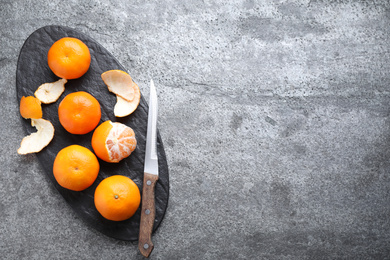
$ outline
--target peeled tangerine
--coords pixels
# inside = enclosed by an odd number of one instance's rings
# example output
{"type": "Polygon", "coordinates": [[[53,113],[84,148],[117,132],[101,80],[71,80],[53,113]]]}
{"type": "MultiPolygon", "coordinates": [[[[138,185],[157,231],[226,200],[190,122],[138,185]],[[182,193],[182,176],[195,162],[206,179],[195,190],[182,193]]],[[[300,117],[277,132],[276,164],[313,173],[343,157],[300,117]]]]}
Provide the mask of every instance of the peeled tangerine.
{"type": "Polygon", "coordinates": [[[133,82],[131,76],[125,72],[121,70],[110,70],[105,72],[101,74],[102,79],[107,86],[109,91],[117,95],[117,102],[114,108],[114,115],[117,117],[124,117],[133,113],[138,106],[140,101],[140,90],[137,84],[133,82]]]}
{"type": "Polygon", "coordinates": [[[96,128],[93,134],[91,142],[93,150],[98,157],[103,160],[107,162],[116,163],[129,156],[135,150],[137,142],[135,136],[133,129],[124,124],[117,122],[112,122],[109,120],[104,122],[96,128]]]}
{"type": "Polygon", "coordinates": [[[54,128],[50,121],[40,118],[38,119],[31,119],[31,125],[35,127],[37,131],[23,138],[19,149],[17,150],[18,154],[23,154],[36,153],[40,151],[50,143],[54,136],[54,128]]]}
{"type": "Polygon", "coordinates": [[[65,90],[65,83],[67,83],[67,79],[61,79],[57,81],[49,83],[45,83],[38,87],[38,88],[34,94],[42,103],[47,104],[53,103],[59,99],[59,98],[65,90]]]}

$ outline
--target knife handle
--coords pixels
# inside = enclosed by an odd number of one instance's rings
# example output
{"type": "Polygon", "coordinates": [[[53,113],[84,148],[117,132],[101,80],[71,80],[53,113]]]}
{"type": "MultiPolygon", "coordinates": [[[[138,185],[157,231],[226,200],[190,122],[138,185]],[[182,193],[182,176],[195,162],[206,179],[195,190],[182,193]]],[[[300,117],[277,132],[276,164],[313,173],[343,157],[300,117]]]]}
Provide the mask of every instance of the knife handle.
{"type": "Polygon", "coordinates": [[[140,251],[143,256],[148,257],[153,249],[154,246],[151,240],[151,236],[153,228],[155,217],[155,186],[158,179],[158,175],[151,174],[144,172],[144,176],[142,196],[142,204],[140,224],[139,241],[138,247],[140,251]]]}

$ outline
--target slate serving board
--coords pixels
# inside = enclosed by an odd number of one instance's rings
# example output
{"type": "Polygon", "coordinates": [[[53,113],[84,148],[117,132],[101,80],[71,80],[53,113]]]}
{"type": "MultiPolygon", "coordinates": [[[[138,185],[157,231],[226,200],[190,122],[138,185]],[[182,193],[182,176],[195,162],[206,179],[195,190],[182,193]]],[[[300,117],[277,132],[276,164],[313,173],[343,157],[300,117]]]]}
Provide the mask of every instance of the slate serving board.
{"type": "MultiPolygon", "coordinates": [[[[101,74],[107,70],[118,69],[131,73],[120,65],[118,61],[105,49],[98,43],[88,36],[71,28],[60,26],[46,26],[35,31],[28,37],[21,49],[18,60],[16,76],[17,98],[19,103],[22,96],[33,96],[35,91],[42,84],[60,79],[52,73],[47,63],[47,53],[52,44],[59,39],[65,37],[74,37],[80,39],[89,47],[91,54],[91,64],[87,73],[78,79],[70,80],[65,84],[66,89],[57,102],[48,105],[42,104],[43,110],[43,118],[51,121],[55,129],[55,134],[51,143],[36,155],[48,178],[66,201],[83,220],[90,226],[110,237],[122,240],[138,241],[140,215],[140,207],[134,216],[127,220],[119,222],[109,221],[102,217],[95,208],[93,198],[95,188],[104,178],[118,174],[130,177],[138,186],[142,195],[143,171],[147,124],[148,106],[142,94],[142,89],[150,87],[139,85],[141,90],[141,100],[139,106],[134,113],[124,118],[116,118],[113,113],[116,98],[114,94],[110,93],[101,78],[101,74]],[[93,131],[85,135],[73,135],[67,132],[60,124],[57,113],[59,104],[66,95],[76,91],[85,91],[93,95],[100,102],[102,114],[100,123],[109,120],[123,123],[131,127],[136,132],[137,146],[134,152],[127,158],[116,164],[100,161],[100,172],[94,184],[86,190],[78,192],[68,190],[59,186],[53,175],[52,168],[55,157],[62,148],[74,144],[78,144],[88,148],[92,151],[91,140],[93,131]]],[[[167,161],[161,137],[158,132],[157,144],[159,163],[159,180],[155,186],[156,202],[156,216],[153,231],[157,229],[163,218],[167,207],[169,194],[169,177],[167,161]]],[[[27,134],[35,132],[35,128],[31,127],[31,121],[21,118],[27,134]]]]}

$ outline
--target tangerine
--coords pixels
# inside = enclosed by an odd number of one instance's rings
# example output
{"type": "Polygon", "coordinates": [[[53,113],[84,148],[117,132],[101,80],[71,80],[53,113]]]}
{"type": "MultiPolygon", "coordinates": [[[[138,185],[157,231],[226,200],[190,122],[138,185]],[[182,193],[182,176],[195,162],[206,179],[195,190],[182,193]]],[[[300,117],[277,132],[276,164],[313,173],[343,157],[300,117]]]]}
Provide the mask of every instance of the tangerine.
{"type": "Polygon", "coordinates": [[[99,102],[92,95],[88,93],[83,91],[78,92],[70,93],[62,100],[58,108],[58,114],[61,125],[69,132],[73,134],[85,134],[90,132],[98,125],[101,118],[101,110],[99,102]]]}
{"type": "Polygon", "coordinates": [[[133,216],[139,207],[141,199],[140,192],[138,186],[129,178],[125,176],[119,175],[114,175],[107,178],[100,182],[95,191],[94,198],[95,207],[101,215],[105,218],[109,220],[116,221],[122,221],[128,219],[133,216]]]}
{"type": "Polygon", "coordinates": [[[55,75],[61,78],[68,79],[74,79],[79,78],[87,72],[90,66],[91,60],[90,52],[86,44],[80,40],[76,38],[70,37],[64,37],[55,42],[49,49],[47,57],[48,61],[48,65],[55,75]]]}
{"type": "Polygon", "coordinates": [[[91,142],[93,150],[98,157],[103,160],[107,162],[116,163],[129,156],[135,150],[137,142],[135,136],[133,129],[121,123],[117,122],[112,122],[108,120],[99,125],[95,130],[93,134],[91,142]]]}
{"type": "Polygon", "coordinates": [[[91,186],[96,179],[97,178],[100,167],[98,160],[94,154],[88,149],[82,146],[78,145],[71,145],[66,147],[59,151],[54,161],[53,168],[53,173],[55,178],[59,185],[67,189],[75,191],[81,191],[91,186]]]}

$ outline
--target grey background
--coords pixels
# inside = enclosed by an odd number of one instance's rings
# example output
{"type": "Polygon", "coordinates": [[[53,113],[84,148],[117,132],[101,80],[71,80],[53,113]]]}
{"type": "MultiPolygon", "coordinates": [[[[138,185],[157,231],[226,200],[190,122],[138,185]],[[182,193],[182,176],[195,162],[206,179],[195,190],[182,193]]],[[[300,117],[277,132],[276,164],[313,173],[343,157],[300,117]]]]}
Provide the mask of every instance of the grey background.
{"type": "Polygon", "coordinates": [[[0,93],[0,144],[0,256],[6,259],[142,259],[136,244],[111,239],[86,226],[65,202],[46,177],[34,155],[20,156],[16,152],[24,133],[16,97],[15,77],[18,54],[26,38],[34,31],[42,26],[54,24],[72,27],[91,36],[111,52],[130,73],[146,97],[149,93],[148,82],[152,76],[158,89],[160,113],[159,128],[165,146],[170,172],[170,199],[165,218],[153,238],[155,246],[150,259],[389,259],[390,251],[390,162],[390,95],[389,91],[390,81],[390,5],[388,1],[154,1],[42,1],[0,0],[0,66],[1,70],[0,93]]]}

